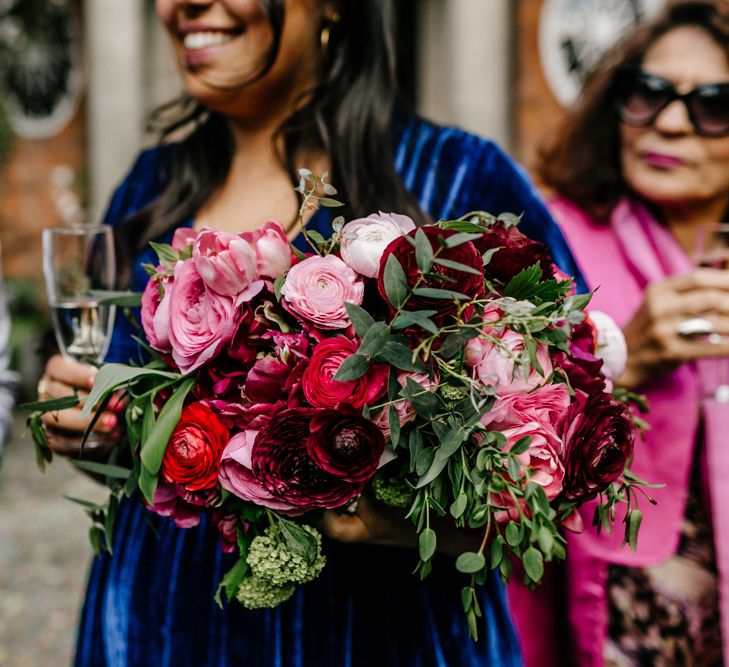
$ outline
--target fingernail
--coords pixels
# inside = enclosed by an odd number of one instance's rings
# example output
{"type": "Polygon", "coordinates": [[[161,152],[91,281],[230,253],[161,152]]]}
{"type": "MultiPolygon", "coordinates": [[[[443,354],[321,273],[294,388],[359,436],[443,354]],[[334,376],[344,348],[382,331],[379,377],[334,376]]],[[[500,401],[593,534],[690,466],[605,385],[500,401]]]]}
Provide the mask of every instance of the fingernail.
{"type": "Polygon", "coordinates": [[[117,417],[112,414],[106,414],[102,419],[102,423],[106,428],[110,429],[114,428],[117,424],[117,417]]]}
{"type": "Polygon", "coordinates": [[[92,388],[98,369],[93,367],[89,373],[87,383],[89,388],[92,388]]]}
{"type": "Polygon", "coordinates": [[[113,412],[119,412],[125,402],[121,398],[116,396],[112,396],[109,401],[107,409],[113,412]]]}

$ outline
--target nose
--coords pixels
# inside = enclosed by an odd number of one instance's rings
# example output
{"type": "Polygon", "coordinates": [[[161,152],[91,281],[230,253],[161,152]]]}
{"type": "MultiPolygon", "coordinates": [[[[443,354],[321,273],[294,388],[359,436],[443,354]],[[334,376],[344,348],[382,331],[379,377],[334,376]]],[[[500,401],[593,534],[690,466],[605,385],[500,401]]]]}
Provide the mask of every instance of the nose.
{"type": "Polygon", "coordinates": [[[669,135],[678,135],[691,133],[693,129],[686,104],[683,100],[675,99],[662,110],[656,118],[654,125],[655,129],[660,132],[669,135]]]}

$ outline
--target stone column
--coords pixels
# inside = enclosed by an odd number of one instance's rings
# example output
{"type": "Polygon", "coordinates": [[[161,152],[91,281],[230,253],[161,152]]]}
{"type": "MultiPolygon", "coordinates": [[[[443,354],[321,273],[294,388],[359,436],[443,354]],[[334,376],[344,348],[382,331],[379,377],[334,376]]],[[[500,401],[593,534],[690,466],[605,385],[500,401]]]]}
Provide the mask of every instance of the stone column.
{"type": "Polygon", "coordinates": [[[142,72],[144,56],[144,17],[143,6],[146,0],[86,0],[85,11],[87,45],[86,54],[88,77],[88,168],[90,183],[90,199],[89,214],[95,220],[99,219],[115,186],[125,174],[139,149],[142,137],[144,99],[142,81],[142,72]]]}
{"type": "Polygon", "coordinates": [[[513,130],[511,114],[513,30],[511,4],[508,0],[423,0],[419,15],[418,106],[423,115],[438,122],[456,125],[496,141],[506,148],[510,148],[513,130]]]}

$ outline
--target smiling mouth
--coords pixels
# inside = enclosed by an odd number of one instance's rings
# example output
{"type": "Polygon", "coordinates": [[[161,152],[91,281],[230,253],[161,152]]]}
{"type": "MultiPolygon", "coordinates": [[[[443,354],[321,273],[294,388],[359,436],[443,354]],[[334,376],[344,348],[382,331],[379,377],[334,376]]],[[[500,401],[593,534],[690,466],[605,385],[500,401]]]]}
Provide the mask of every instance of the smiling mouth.
{"type": "Polygon", "coordinates": [[[225,31],[206,31],[190,32],[184,35],[183,42],[184,47],[188,50],[198,50],[223,45],[235,39],[241,32],[240,30],[229,30],[225,31]]]}

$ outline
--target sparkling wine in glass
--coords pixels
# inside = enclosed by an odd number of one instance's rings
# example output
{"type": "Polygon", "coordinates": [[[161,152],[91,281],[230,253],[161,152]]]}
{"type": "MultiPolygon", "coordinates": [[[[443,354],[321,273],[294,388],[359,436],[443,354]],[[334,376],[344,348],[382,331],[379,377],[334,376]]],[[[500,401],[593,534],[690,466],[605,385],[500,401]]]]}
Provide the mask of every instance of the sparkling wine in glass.
{"type": "MultiPolygon", "coordinates": [[[[697,231],[696,242],[695,261],[698,266],[722,270],[729,270],[729,223],[702,224],[697,231]]],[[[725,403],[729,401],[729,358],[719,358],[716,363],[716,388],[711,395],[716,401],[725,403]]],[[[723,340],[722,334],[713,333],[709,335],[709,340],[715,337],[718,342],[723,340]]]]}
{"type": "MultiPolygon", "coordinates": [[[[112,227],[100,226],[79,225],[43,229],[42,244],[43,267],[47,296],[52,318],[54,332],[60,350],[67,358],[87,364],[98,365],[102,362],[109,346],[115,315],[115,306],[100,302],[100,293],[113,289],[116,277],[116,270],[112,227]]],[[[95,446],[106,437],[94,433],[86,442],[86,446],[95,446]]],[[[78,435],[67,434],[70,447],[78,448],[78,435]]],[[[59,438],[64,435],[55,430],[59,438]]]]}

